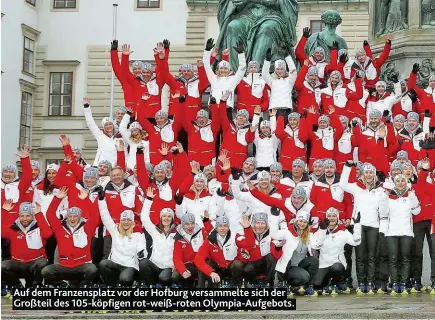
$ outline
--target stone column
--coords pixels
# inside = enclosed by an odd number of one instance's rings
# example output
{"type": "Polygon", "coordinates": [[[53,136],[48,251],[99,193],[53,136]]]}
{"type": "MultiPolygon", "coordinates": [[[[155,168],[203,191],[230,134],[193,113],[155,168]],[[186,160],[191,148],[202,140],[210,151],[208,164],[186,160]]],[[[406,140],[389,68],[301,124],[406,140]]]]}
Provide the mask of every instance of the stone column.
{"type": "Polygon", "coordinates": [[[421,27],[421,0],[409,0],[409,6],[408,19],[409,29],[411,30],[420,29],[421,27]]]}

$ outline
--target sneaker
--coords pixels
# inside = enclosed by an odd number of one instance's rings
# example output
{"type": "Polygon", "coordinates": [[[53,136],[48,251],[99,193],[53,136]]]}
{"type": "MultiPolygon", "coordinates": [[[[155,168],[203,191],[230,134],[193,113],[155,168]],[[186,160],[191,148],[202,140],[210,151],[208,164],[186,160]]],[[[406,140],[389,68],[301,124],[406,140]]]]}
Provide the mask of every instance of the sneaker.
{"type": "Polygon", "coordinates": [[[422,287],[421,280],[415,280],[412,287],[410,291],[412,293],[417,293],[422,292],[422,287]]]}
{"type": "Polygon", "coordinates": [[[308,296],[314,297],[318,296],[318,294],[316,290],[314,290],[312,285],[311,285],[305,290],[305,294],[308,296]]]}
{"type": "Polygon", "coordinates": [[[368,283],[366,286],[366,293],[369,295],[374,295],[374,287],[372,283],[368,283]]]}
{"type": "Polygon", "coordinates": [[[400,292],[400,288],[398,284],[394,283],[392,285],[390,294],[394,296],[395,295],[399,294],[400,292]]]}
{"type": "Polygon", "coordinates": [[[305,291],[304,287],[302,286],[300,286],[299,290],[298,288],[298,293],[302,295],[304,295],[305,291]]]}
{"type": "Polygon", "coordinates": [[[8,288],[8,286],[6,285],[2,285],[1,290],[1,296],[3,297],[7,295],[9,291],[8,288]]]}
{"type": "Polygon", "coordinates": [[[376,292],[378,293],[376,294],[383,294],[387,293],[387,285],[383,284],[381,285],[380,285],[376,292]]]}
{"type": "Polygon", "coordinates": [[[343,283],[338,285],[338,291],[345,294],[349,294],[351,293],[351,289],[349,288],[347,284],[343,283]]]}
{"type": "Polygon", "coordinates": [[[327,286],[323,288],[322,295],[329,295],[331,292],[331,287],[329,286],[327,286]]]}
{"type": "Polygon", "coordinates": [[[401,293],[402,295],[406,295],[410,294],[408,292],[408,288],[406,284],[407,283],[401,283],[400,288],[401,293]]]}
{"type": "Polygon", "coordinates": [[[432,286],[428,286],[428,288],[431,288],[427,290],[430,292],[430,295],[435,295],[435,283],[432,283],[432,286]]]}
{"type": "Polygon", "coordinates": [[[366,291],[366,286],[362,283],[361,282],[358,286],[357,290],[356,288],[357,294],[364,294],[366,291]]]}
{"type": "Polygon", "coordinates": [[[335,284],[332,288],[331,293],[330,292],[331,296],[337,296],[338,294],[338,288],[335,284]]]}

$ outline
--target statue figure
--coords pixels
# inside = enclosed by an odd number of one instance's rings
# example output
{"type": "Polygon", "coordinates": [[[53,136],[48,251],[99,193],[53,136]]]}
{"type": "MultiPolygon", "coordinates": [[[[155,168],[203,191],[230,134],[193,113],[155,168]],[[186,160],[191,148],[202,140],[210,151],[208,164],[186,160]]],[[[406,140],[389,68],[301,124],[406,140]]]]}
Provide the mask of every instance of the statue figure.
{"type": "Polygon", "coordinates": [[[435,0],[422,0],[422,25],[425,26],[435,27],[435,0]]]}
{"type": "Polygon", "coordinates": [[[381,0],[379,13],[380,12],[379,18],[378,29],[376,33],[376,37],[379,37],[381,35],[391,33],[408,28],[407,21],[407,0],[381,0]]]}
{"type": "Polygon", "coordinates": [[[333,47],[333,43],[335,40],[338,44],[338,49],[347,49],[347,45],[345,40],[343,38],[336,34],[336,30],[337,26],[341,24],[342,19],[338,11],[334,10],[328,10],[322,13],[321,20],[325,24],[325,28],[321,32],[313,34],[309,37],[307,42],[305,46],[305,53],[307,56],[311,56],[317,47],[323,47],[325,54],[324,60],[329,61],[330,55],[330,48],[333,47]]]}
{"type": "Polygon", "coordinates": [[[297,0],[219,0],[218,11],[218,20],[220,28],[220,33],[217,42],[217,48],[221,51],[227,48],[231,49],[230,60],[231,66],[233,70],[237,70],[238,65],[237,56],[233,48],[240,38],[244,41],[246,57],[248,61],[256,61],[260,63],[264,61],[267,49],[271,48],[274,54],[273,61],[279,58],[278,54],[284,43],[289,47],[294,47],[296,40],[296,26],[299,8],[297,0]]]}

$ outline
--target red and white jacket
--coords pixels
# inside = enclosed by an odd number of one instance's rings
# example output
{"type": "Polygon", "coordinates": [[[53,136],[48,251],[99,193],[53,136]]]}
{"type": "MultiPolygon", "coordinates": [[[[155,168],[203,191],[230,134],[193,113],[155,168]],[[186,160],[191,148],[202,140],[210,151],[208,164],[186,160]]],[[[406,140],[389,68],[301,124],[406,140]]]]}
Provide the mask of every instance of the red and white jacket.
{"type": "Polygon", "coordinates": [[[26,228],[24,228],[16,221],[8,226],[2,224],[2,238],[8,239],[10,241],[11,249],[11,260],[27,263],[40,258],[47,258],[45,250],[45,246],[46,240],[52,236],[52,231],[41,213],[37,213],[34,217],[34,221],[26,228]]]}
{"type": "Polygon", "coordinates": [[[254,115],[254,110],[256,105],[260,105],[262,111],[266,111],[269,106],[269,88],[264,79],[263,78],[261,73],[248,73],[243,79],[237,86],[235,92],[238,94],[237,109],[238,110],[246,109],[249,113],[249,119],[252,119],[254,115]]]}
{"type": "Polygon", "coordinates": [[[422,106],[424,106],[423,110],[424,109],[429,109],[431,113],[435,113],[435,89],[428,87],[426,89],[422,89],[418,87],[417,87],[416,83],[417,79],[417,74],[416,74],[412,72],[411,73],[408,80],[408,88],[409,90],[413,89],[415,90],[420,101],[422,106]]]}
{"type": "Polygon", "coordinates": [[[319,106],[321,101],[321,89],[317,86],[313,87],[304,79],[307,73],[309,68],[305,65],[303,65],[296,78],[295,87],[298,92],[297,105],[296,111],[302,115],[306,111],[312,106],[315,106],[316,110],[319,110],[319,106]]]}
{"type": "Polygon", "coordinates": [[[284,127],[284,118],[280,116],[277,121],[276,137],[281,140],[281,147],[280,154],[279,158],[284,170],[290,171],[292,167],[292,164],[295,159],[301,159],[306,163],[306,145],[299,138],[299,133],[302,122],[302,127],[304,127],[305,118],[300,119],[300,123],[298,127],[292,130],[289,125],[284,127]]]}
{"type": "Polygon", "coordinates": [[[261,260],[267,255],[271,253],[271,241],[270,230],[268,229],[261,235],[255,234],[252,227],[244,228],[244,236],[238,234],[236,237],[236,243],[239,249],[243,251],[247,251],[249,258],[248,262],[253,262],[261,260]]]}

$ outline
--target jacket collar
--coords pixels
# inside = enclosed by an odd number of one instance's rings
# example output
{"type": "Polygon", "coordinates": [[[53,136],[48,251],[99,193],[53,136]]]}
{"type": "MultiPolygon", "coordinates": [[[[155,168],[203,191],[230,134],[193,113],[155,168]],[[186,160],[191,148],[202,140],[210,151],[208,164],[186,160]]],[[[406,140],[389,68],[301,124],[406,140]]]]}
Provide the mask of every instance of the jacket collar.
{"type": "MultiPolygon", "coordinates": [[[[323,174],[318,180],[318,182],[325,183],[323,184],[328,184],[328,183],[326,179],[326,175],[323,174]]],[[[340,179],[340,175],[337,173],[335,173],[334,179],[332,183],[333,184],[339,183],[340,179]]]]}
{"type": "MultiPolygon", "coordinates": [[[[217,245],[218,244],[217,237],[218,235],[216,229],[215,229],[209,234],[208,239],[213,245],[217,245]]],[[[227,243],[231,236],[231,231],[229,230],[225,238],[224,245],[227,243]]]]}

